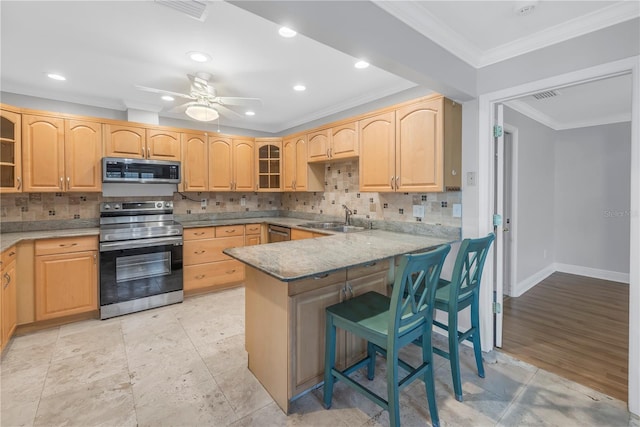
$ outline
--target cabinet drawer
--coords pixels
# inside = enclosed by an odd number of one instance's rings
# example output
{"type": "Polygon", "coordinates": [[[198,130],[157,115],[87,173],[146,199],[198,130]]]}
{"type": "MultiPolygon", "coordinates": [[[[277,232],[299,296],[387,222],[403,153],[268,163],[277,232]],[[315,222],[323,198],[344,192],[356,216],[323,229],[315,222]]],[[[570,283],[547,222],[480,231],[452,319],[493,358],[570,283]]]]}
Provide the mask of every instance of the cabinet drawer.
{"type": "Polygon", "coordinates": [[[184,265],[190,265],[206,263],[217,261],[221,259],[220,249],[216,251],[216,246],[214,243],[215,239],[201,239],[203,240],[186,241],[184,242],[183,259],[184,265]]]}
{"type": "Polygon", "coordinates": [[[187,291],[212,286],[236,282],[244,280],[244,266],[241,262],[234,260],[223,261],[184,267],[184,290],[187,291]]]}
{"type": "Polygon", "coordinates": [[[76,237],[62,238],[37,240],[35,244],[35,255],[37,256],[42,255],[68,253],[84,251],[93,251],[98,249],[98,239],[94,236],[88,236],[84,237],[76,237]]]}
{"type": "Polygon", "coordinates": [[[13,246],[8,249],[3,252],[2,251],[0,268],[4,268],[8,266],[11,262],[15,260],[16,258],[17,251],[15,246],[13,246]]]}
{"type": "Polygon", "coordinates": [[[218,237],[244,236],[244,225],[234,225],[232,226],[225,226],[215,227],[215,237],[220,238],[218,237]]]}
{"type": "Polygon", "coordinates": [[[201,228],[195,228],[183,229],[183,240],[185,241],[201,239],[210,239],[215,237],[215,227],[203,227],[201,228]]]}
{"type": "Polygon", "coordinates": [[[245,233],[248,235],[253,235],[260,234],[261,232],[261,224],[246,224],[245,229],[245,233]]]}
{"type": "Polygon", "coordinates": [[[347,269],[347,280],[350,280],[383,271],[388,271],[390,265],[388,260],[384,260],[380,261],[376,261],[360,266],[347,269]]]}
{"type": "Polygon", "coordinates": [[[332,284],[345,282],[346,278],[346,270],[340,270],[338,271],[319,275],[297,281],[289,282],[288,287],[288,295],[291,296],[299,294],[308,291],[324,287],[332,284]]]}

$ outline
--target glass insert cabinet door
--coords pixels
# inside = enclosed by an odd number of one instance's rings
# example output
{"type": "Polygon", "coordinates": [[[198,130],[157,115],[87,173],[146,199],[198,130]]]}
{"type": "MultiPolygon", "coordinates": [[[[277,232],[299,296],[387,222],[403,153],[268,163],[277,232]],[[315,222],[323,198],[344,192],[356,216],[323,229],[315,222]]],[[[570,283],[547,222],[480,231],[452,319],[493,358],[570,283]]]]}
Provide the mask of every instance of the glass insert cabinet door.
{"type": "Polygon", "coordinates": [[[275,142],[259,144],[257,148],[258,180],[257,184],[258,190],[267,191],[281,191],[281,141],[275,142]]]}
{"type": "Polygon", "coordinates": [[[17,192],[21,191],[22,182],[21,179],[21,115],[7,110],[0,110],[0,193],[17,192]]]}

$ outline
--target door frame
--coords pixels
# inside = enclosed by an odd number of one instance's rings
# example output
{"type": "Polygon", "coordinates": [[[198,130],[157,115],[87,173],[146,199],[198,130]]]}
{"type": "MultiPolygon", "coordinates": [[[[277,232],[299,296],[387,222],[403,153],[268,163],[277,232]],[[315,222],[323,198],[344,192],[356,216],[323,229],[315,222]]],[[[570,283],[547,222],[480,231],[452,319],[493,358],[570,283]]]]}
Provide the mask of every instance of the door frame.
{"type": "MultiPolygon", "coordinates": [[[[630,223],[629,325],[629,352],[628,409],[632,413],[640,417],[640,329],[630,326],[640,324],[640,306],[631,302],[640,300],[640,265],[637,261],[640,257],[640,55],[544,79],[481,95],[478,99],[478,189],[477,215],[478,235],[486,235],[493,230],[492,218],[494,207],[494,173],[492,128],[494,121],[494,105],[544,90],[554,89],[628,73],[632,75],[631,170],[630,223]]],[[[487,302],[492,300],[493,288],[488,286],[481,289],[481,300],[485,306],[481,313],[482,350],[488,351],[493,348],[493,315],[487,302]]],[[[485,265],[486,283],[493,283],[494,274],[492,262],[485,265]]]]}
{"type": "MultiPolygon", "coordinates": [[[[511,204],[511,222],[509,226],[509,234],[511,235],[510,256],[511,266],[509,279],[511,286],[509,296],[520,296],[514,294],[517,275],[517,241],[518,223],[518,185],[518,136],[518,128],[504,122],[504,132],[511,134],[511,157],[509,160],[511,164],[511,192],[510,196],[511,204]]],[[[503,158],[506,160],[506,156],[503,158]]]]}

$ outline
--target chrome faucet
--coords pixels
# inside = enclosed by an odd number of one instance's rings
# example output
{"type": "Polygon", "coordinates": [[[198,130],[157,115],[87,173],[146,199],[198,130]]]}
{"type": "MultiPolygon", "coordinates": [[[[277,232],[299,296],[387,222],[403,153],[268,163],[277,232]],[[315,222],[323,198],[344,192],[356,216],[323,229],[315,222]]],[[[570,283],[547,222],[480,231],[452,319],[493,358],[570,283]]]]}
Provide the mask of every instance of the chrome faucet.
{"type": "Polygon", "coordinates": [[[353,212],[344,204],[341,206],[344,208],[345,212],[345,221],[346,225],[351,225],[351,215],[353,215],[353,212]]]}

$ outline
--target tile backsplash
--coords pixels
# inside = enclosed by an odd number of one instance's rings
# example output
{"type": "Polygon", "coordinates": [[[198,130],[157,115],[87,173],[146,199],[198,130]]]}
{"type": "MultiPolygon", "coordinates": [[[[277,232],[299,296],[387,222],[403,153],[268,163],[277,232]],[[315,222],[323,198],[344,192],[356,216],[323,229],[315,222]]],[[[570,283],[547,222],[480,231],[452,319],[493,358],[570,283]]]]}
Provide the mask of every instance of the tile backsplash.
{"type": "MultiPolygon", "coordinates": [[[[461,219],[452,217],[453,204],[461,202],[461,192],[431,193],[378,193],[358,192],[358,160],[331,163],[325,165],[325,192],[267,193],[173,193],[174,213],[180,215],[226,214],[262,211],[286,211],[340,217],[344,216],[343,203],[354,212],[353,219],[402,222],[420,222],[456,227],[461,227],[461,219]],[[412,216],[412,205],[424,205],[425,217],[421,220],[412,216]],[[201,199],[207,199],[206,207],[201,206],[201,199]]],[[[10,223],[21,222],[75,220],[86,221],[99,219],[99,202],[127,199],[132,200],[166,200],[172,197],[131,197],[127,198],[105,197],[98,193],[26,193],[22,194],[3,194],[0,198],[0,221],[10,223]]]]}
{"type": "Polygon", "coordinates": [[[420,222],[457,227],[461,227],[461,218],[453,218],[453,204],[461,204],[461,192],[429,193],[394,193],[360,192],[359,185],[358,160],[338,162],[325,165],[325,192],[304,193],[300,192],[282,194],[283,210],[327,215],[337,217],[344,216],[343,204],[354,212],[353,219],[372,220],[381,220],[403,222],[420,222]],[[419,219],[413,216],[413,205],[423,205],[425,209],[425,217],[419,219]]]}

